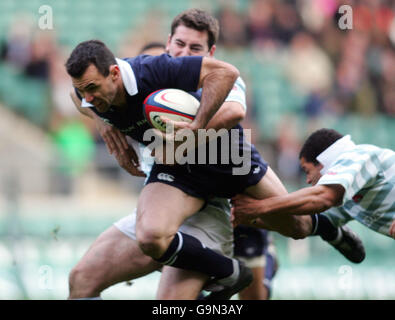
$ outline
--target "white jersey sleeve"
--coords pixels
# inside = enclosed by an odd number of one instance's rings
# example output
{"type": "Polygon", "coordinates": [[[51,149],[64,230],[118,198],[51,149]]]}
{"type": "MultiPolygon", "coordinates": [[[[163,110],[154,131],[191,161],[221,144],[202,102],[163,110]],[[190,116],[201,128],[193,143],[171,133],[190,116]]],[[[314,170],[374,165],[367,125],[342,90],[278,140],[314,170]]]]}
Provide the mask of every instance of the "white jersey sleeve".
{"type": "Polygon", "coordinates": [[[237,102],[241,104],[245,110],[247,109],[246,100],[246,86],[244,82],[241,77],[238,77],[232,89],[229,94],[225,100],[225,102],[237,102]]]}

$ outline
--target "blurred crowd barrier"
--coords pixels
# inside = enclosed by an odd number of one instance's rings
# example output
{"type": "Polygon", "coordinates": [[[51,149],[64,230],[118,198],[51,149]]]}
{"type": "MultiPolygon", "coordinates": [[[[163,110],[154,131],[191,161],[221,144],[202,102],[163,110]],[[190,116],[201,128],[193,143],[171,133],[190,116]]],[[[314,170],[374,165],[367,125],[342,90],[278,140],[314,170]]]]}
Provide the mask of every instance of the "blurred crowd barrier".
{"type": "MultiPolygon", "coordinates": [[[[193,7],[203,8],[213,13],[220,20],[221,33],[215,57],[237,65],[247,86],[248,113],[243,126],[252,129],[252,140],[291,191],[305,184],[298,163],[298,153],[305,137],[319,127],[331,127],[351,136],[358,143],[372,143],[395,150],[395,49],[395,1],[375,0],[223,0],[219,1],[199,0],[134,0],[55,0],[0,0],[0,164],[0,299],[41,298],[64,299],[67,295],[67,274],[96,236],[113,222],[132,211],[143,181],[129,176],[121,170],[107,151],[91,122],[78,114],[69,97],[71,82],[64,68],[64,64],[73,47],[81,41],[94,38],[101,39],[120,57],[136,55],[145,43],[152,41],[166,41],[172,19],[183,10],[193,7]],[[342,4],[352,9],[352,29],[343,30],[338,26],[342,15],[338,9],[342,4]]],[[[394,262],[389,253],[394,251],[394,241],[354,225],[367,247],[367,260],[360,266],[351,266],[339,255],[321,241],[312,239],[296,242],[274,234],[280,259],[280,270],[274,284],[274,298],[285,299],[324,298],[391,299],[395,297],[394,262]]],[[[140,279],[131,285],[121,284],[108,291],[103,297],[131,299],[153,298],[159,273],[142,280],[152,282],[153,286],[141,285],[140,279]]]]}

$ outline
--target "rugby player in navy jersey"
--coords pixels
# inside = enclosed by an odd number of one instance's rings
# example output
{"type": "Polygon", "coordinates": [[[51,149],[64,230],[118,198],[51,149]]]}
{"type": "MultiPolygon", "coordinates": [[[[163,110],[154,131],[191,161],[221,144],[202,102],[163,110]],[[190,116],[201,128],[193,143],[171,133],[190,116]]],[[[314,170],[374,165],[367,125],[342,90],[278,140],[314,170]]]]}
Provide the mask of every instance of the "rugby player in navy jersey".
{"type": "MultiPolygon", "coordinates": [[[[152,261],[143,255],[136,245],[135,226],[135,212],[119,220],[98,238],[70,274],[70,297],[97,297],[104,288],[118,281],[132,279],[158,268],[152,261]]],[[[184,12],[174,19],[166,48],[171,56],[199,55],[213,56],[219,28],[217,20],[208,13],[201,10],[192,9],[184,12]]],[[[207,206],[184,224],[182,228],[183,232],[194,234],[204,245],[228,256],[232,256],[232,227],[230,223],[230,209],[229,202],[216,198],[210,199],[207,206]]],[[[207,276],[176,268],[166,267],[162,269],[162,275],[158,293],[158,298],[180,298],[184,299],[195,298],[207,280],[207,276]]],[[[216,119],[221,119],[221,123],[225,123],[231,127],[239,122],[245,115],[245,100],[244,85],[240,79],[226,100],[225,104],[210,122],[215,124],[216,119]]],[[[112,143],[121,142],[121,146],[128,145],[127,140],[119,141],[125,136],[117,129],[108,125],[92,113],[99,130],[112,154],[112,143]]],[[[143,54],[158,55],[165,52],[166,45],[159,43],[150,43],[142,49],[143,54]]],[[[127,170],[130,160],[126,153],[124,160],[121,153],[116,155],[121,166],[127,170]]],[[[74,97],[77,107],[82,103],[74,97]]],[[[258,278],[258,286],[263,286],[263,282],[258,278]]],[[[269,272],[266,283],[270,282],[271,277],[269,272]]],[[[270,264],[266,270],[270,270],[270,264]]]]}
{"type": "MultiPolygon", "coordinates": [[[[229,198],[238,193],[243,192],[257,198],[261,198],[286,193],[285,189],[271,170],[260,158],[254,148],[251,153],[251,168],[248,174],[240,176],[232,175],[233,165],[204,165],[172,166],[155,164],[146,184],[139,197],[137,221],[137,241],[142,251],[160,263],[204,273],[226,287],[226,294],[233,294],[249,283],[245,279],[250,277],[247,269],[236,260],[227,258],[205,247],[194,237],[177,231],[184,220],[202,208],[207,198],[214,196],[229,198]],[[160,173],[165,173],[175,178],[165,181],[160,179],[160,173]]],[[[172,87],[188,91],[195,91],[202,86],[201,104],[195,120],[188,126],[193,129],[204,128],[227,96],[239,74],[236,68],[219,60],[203,57],[182,57],[174,59],[165,54],[157,57],[147,56],[139,56],[133,59],[117,60],[102,42],[93,40],[81,43],[73,50],[66,64],[67,69],[77,93],[88,103],[92,103],[91,110],[132,138],[144,144],[149,144],[143,138],[144,132],[150,128],[142,113],[142,103],[146,96],[155,90],[172,87]]],[[[299,228],[305,227],[298,218],[289,215],[289,219],[278,219],[283,234],[295,237],[299,228]]]]}
{"type": "MultiPolygon", "coordinates": [[[[119,281],[132,279],[158,268],[152,261],[143,255],[136,245],[135,226],[135,212],[118,221],[101,235],[93,244],[71,273],[70,278],[70,297],[97,297],[104,288],[119,281]]],[[[219,28],[217,20],[206,12],[196,9],[190,9],[177,16],[173,21],[167,45],[167,49],[170,55],[175,56],[198,55],[213,56],[219,28]]],[[[193,234],[208,247],[230,256],[232,251],[232,238],[231,227],[229,219],[230,211],[229,203],[218,198],[210,200],[207,207],[185,223],[182,228],[184,232],[193,234]]],[[[259,250],[253,251],[254,269],[254,279],[246,294],[241,293],[240,298],[259,299],[267,298],[270,288],[270,284],[276,265],[267,234],[265,230],[254,228],[254,234],[260,234],[258,244],[251,240],[246,247],[246,227],[242,227],[243,233],[236,232],[238,241],[234,244],[238,255],[251,257],[251,245],[259,250]],[[266,264],[262,270],[262,261],[266,264]],[[260,265],[256,266],[257,259],[260,265]],[[248,250],[249,254],[244,252],[248,250]]],[[[205,275],[170,267],[163,268],[158,294],[158,298],[180,298],[184,299],[195,298],[207,279],[205,275]]],[[[215,124],[218,119],[227,126],[231,127],[235,125],[244,117],[246,108],[244,84],[240,78],[223,105],[211,121],[211,125],[215,127],[221,127],[215,124]]],[[[111,153],[117,149],[113,146],[120,143],[121,147],[128,144],[122,133],[117,129],[104,123],[96,114],[92,114],[97,126],[111,153]]],[[[150,43],[142,49],[144,54],[157,55],[165,52],[166,46],[160,43],[150,43]]],[[[129,157],[121,151],[115,154],[121,166],[128,170],[129,157]]],[[[82,103],[74,97],[77,107],[82,103]]],[[[250,239],[256,239],[256,235],[250,239]]]]}
{"type": "MultiPolygon", "coordinates": [[[[69,279],[70,294],[69,298],[97,298],[104,289],[118,282],[133,279],[158,269],[159,265],[143,254],[136,244],[135,225],[135,212],[118,221],[99,236],[76,266],[71,271],[69,279]]],[[[233,256],[233,240],[232,227],[230,223],[230,210],[229,201],[225,199],[215,198],[209,200],[207,206],[185,222],[181,229],[183,232],[193,234],[206,246],[228,256],[233,256]]],[[[174,20],[176,25],[172,31],[172,35],[181,30],[183,37],[177,37],[177,41],[188,41],[188,45],[195,54],[211,56],[214,50],[209,50],[211,43],[217,39],[218,27],[217,21],[207,13],[196,9],[179,16],[174,20]],[[188,39],[190,35],[177,26],[180,22],[182,27],[189,20],[189,32],[195,31],[195,39],[188,39]],[[196,33],[197,25],[204,30],[196,33]]],[[[163,270],[157,297],[161,299],[194,299],[202,289],[208,277],[202,274],[166,266],[163,270]]],[[[121,141],[124,136],[119,130],[106,124],[89,109],[82,109],[83,113],[92,117],[95,121],[99,131],[112,154],[113,142],[115,146],[119,141],[122,147],[129,144],[126,140],[121,141]]],[[[229,102],[230,106],[226,110],[226,121],[236,124],[244,114],[243,106],[229,102]]],[[[134,174],[134,168],[130,170],[128,154],[122,155],[122,150],[115,154],[121,166],[125,168],[129,173],[134,174]],[[127,156],[123,163],[123,156],[127,156]]],[[[157,54],[160,50],[164,51],[165,45],[152,43],[144,48],[144,54],[157,54]]],[[[231,90],[238,93],[227,98],[227,101],[236,101],[243,100],[242,87],[231,90]]],[[[168,49],[171,55],[180,54],[179,46],[174,43],[168,43],[168,49]]],[[[72,92],[73,100],[78,108],[82,102],[72,92]]],[[[147,166],[143,161],[143,167],[147,170],[147,166]]],[[[220,112],[222,120],[225,115],[220,112]]]]}

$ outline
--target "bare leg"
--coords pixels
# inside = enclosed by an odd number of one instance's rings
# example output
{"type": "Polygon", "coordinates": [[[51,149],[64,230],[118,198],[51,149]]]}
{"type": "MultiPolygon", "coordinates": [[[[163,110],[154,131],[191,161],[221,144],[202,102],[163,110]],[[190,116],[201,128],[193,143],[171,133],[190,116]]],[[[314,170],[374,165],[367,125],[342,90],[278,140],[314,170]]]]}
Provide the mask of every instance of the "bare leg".
{"type": "Polygon", "coordinates": [[[160,265],[149,257],[143,254],[138,246],[136,241],[128,237],[115,227],[111,226],[99,236],[91,246],[83,257],[72,270],[69,277],[69,299],[95,297],[99,296],[103,290],[119,282],[130,280],[146,275],[158,269],[160,265]]]}
{"type": "Polygon", "coordinates": [[[204,203],[202,199],[196,198],[188,195],[179,189],[162,183],[155,182],[149,184],[144,187],[140,195],[138,204],[137,223],[136,231],[137,235],[137,239],[140,247],[144,253],[156,259],[160,258],[165,252],[184,220],[201,209],[204,203]]]}
{"type": "Polygon", "coordinates": [[[269,166],[266,173],[263,177],[256,185],[250,187],[245,190],[245,194],[257,199],[262,199],[274,196],[282,195],[288,193],[285,187],[280,180],[273,170],[269,166]]]}
{"type": "Polygon", "coordinates": [[[253,280],[251,284],[246,288],[240,292],[239,291],[239,296],[240,300],[267,300],[269,295],[268,296],[268,291],[266,287],[265,287],[263,283],[264,277],[264,268],[262,267],[254,267],[256,268],[252,268],[253,276],[253,280]]]}
{"type": "Polygon", "coordinates": [[[180,269],[167,266],[164,266],[161,277],[158,289],[157,295],[157,299],[162,300],[195,300],[198,296],[207,280],[208,280],[208,276],[198,272],[187,270],[180,269]]]}
{"type": "Polygon", "coordinates": [[[186,218],[192,215],[201,209],[204,203],[202,199],[192,197],[177,188],[161,183],[151,183],[144,188],[139,198],[137,224],[137,239],[140,247],[144,253],[165,265],[170,265],[178,268],[197,271],[218,279],[219,282],[230,290],[239,281],[240,267],[239,263],[235,260],[227,257],[203,245],[201,241],[195,237],[178,231],[179,228],[186,218]]]}

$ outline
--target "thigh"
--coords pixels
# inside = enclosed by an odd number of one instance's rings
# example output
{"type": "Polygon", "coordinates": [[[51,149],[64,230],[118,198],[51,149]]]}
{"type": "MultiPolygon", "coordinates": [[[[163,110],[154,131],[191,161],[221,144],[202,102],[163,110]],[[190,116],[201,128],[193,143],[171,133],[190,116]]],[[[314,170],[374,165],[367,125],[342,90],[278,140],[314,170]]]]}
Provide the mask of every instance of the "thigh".
{"type": "Polygon", "coordinates": [[[79,262],[77,268],[85,270],[88,275],[95,278],[97,282],[101,284],[99,287],[106,288],[116,283],[133,279],[143,276],[158,269],[160,265],[149,257],[143,254],[138,246],[136,241],[128,237],[115,227],[111,226],[99,236],[79,262]]]}
{"type": "Polygon", "coordinates": [[[142,230],[148,231],[152,230],[157,237],[168,237],[174,235],[178,230],[179,226],[183,223],[185,219],[189,217],[201,209],[205,200],[191,196],[179,189],[170,185],[158,182],[146,184],[139,197],[137,215],[137,235],[142,230]]]}
{"type": "Polygon", "coordinates": [[[208,279],[208,276],[198,272],[176,268],[168,266],[164,266],[161,277],[158,289],[157,295],[157,299],[161,300],[165,299],[170,300],[193,300],[197,299],[198,295],[202,290],[204,285],[208,279]]]}
{"type": "Polygon", "coordinates": [[[269,166],[266,173],[262,178],[257,184],[246,189],[244,193],[254,198],[259,199],[264,199],[270,197],[276,196],[283,195],[288,193],[285,187],[280,180],[273,170],[269,166]]]}

